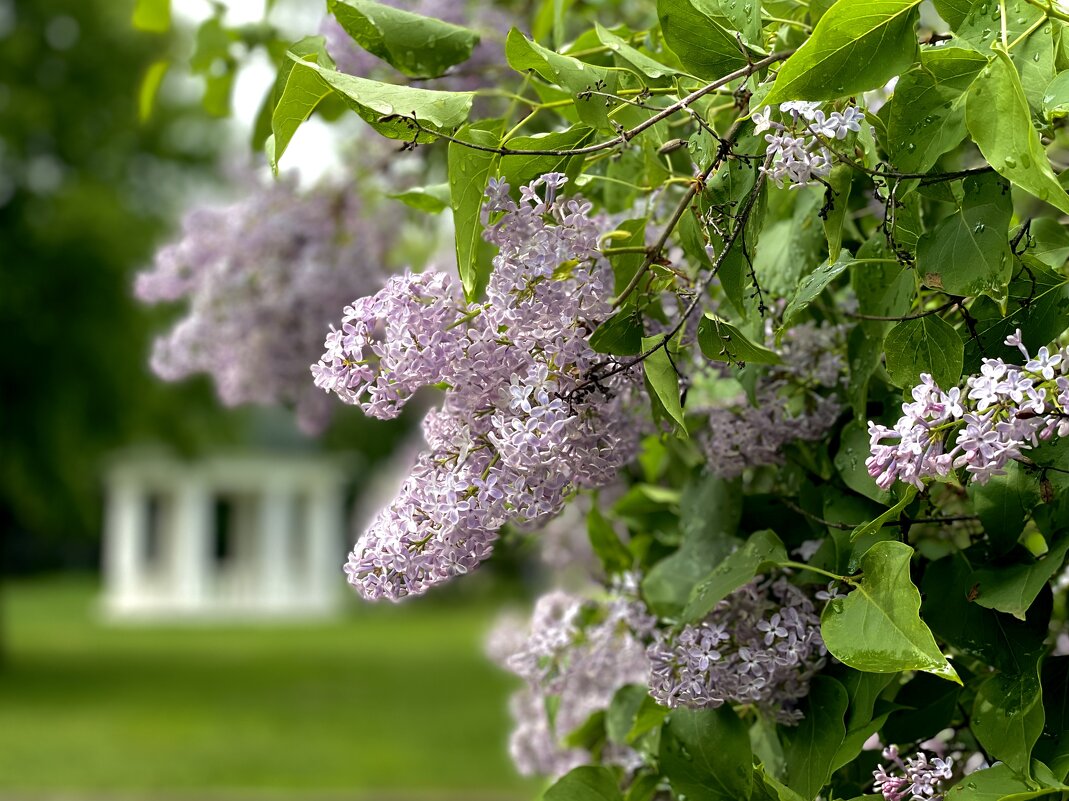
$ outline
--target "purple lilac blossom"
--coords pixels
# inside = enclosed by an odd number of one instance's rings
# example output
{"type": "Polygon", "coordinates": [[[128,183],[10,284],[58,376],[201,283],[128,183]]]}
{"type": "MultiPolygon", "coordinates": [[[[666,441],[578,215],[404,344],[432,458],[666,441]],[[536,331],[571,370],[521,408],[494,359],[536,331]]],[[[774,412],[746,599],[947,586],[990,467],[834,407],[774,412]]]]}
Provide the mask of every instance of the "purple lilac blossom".
{"type": "Polygon", "coordinates": [[[291,180],[256,186],[245,199],[224,208],[196,208],[185,217],[180,238],[157,251],[154,265],[137,276],[135,291],[138,299],[150,303],[188,301],[188,312],[168,334],[157,339],[151,361],[153,370],[165,380],[178,380],[200,371],[212,375],[220,398],[226,405],[286,403],[296,404],[301,427],[311,432],[322,430],[330,420],[330,406],[307,383],[307,363],[319,350],[319,344],[337,308],[337,298],[368,292],[381,283],[384,245],[353,190],[325,187],[301,194],[291,180]]]}
{"type": "Polygon", "coordinates": [[[889,489],[897,479],[921,488],[925,480],[948,476],[952,470],[964,468],[978,484],[986,483],[990,477],[1002,474],[1006,464],[1043,439],[1069,434],[1069,352],[1042,347],[1033,358],[1022,343],[1020,329],[1006,338],[1006,344],[1020,349],[1025,366],[1008,364],[1001,359],[984,359],[980,374],[970,376],[963,386],[943,391],[927,373],[920,376],[920,383],[910,391],[914,402],[902,404],[903,414],[892,429],[869,421],[871,455],[865,463],[880,488],[889,489]]]}
{"type": "Polygon", "coordinates": [[[844,348],[842,330],[837,327],[807,323],[790,329],[785,335],[780,351],[782,363],[761,370],[754,388],[754,402],[742,394],[728,405],[713,405],[707,411],[707,425],[697,435],[711,472],[725,478],[735,478],[748,468],[782,463],[784,446],[792,442],[818,440],[833,426],[841,411],[841,405],[836,394],[821,394],[817,389],[837,389],[846,368],[841,354],[844,348]]]}
{"type": "Polygon", "coordinates": [[[650,696],[667,707],[716,708],[725,703],[752,704],[780,723],[794,726],[802,717],[794,705],[808,693],[810,680],[824,664],[826,652],[819,630],[819,614],[806,593],[782,577],[751,582],[728,596],[700,623],[658,632],[655,641],[648,647],[650,696]]]}
{"type": "Polygon", "coordinates": [[[454,279],[438,272],[392,278],[381,292],[347,306],[341,328],[328,334],[322,359],[311,367],[316,385],[378,418],[393,418],[416,389],[429,384],[445,388],[444,402],[423,421],[427,446],[394,501],[384,508],[360,538],[346,566],[349,581],[368,599],[401,599],[475,568],[489,554],[502,526],[509,522],[533,528],[551,519],[577,490],[605,486],[636,453],[638,427],[633,424],[640,374],[631,368],[593,386],[584,379],[603,358],[590,347],[587,337],[609,314],[613,271],[598,251],[599,227],[590,217],[591,205],[579,199],[556,197],[567,178],[550,173],[522,188],[519,204],[510,199],[507,184],[492,182],[484,210],[487,240],[498,248],[484,304],[466,304],[454,279]]]}
{"type": "MultiPolygon", "coordinates": [[[[526,631],[518,631],[514,621],[506,621],[494,631],[487,649],[496,661],[528,683],[509,702],[516,726],[510,738],[510,754],[520,774],[557,777],[577,766],[591,762],[592,755],[584,749],[565,746],[563,740],[595,713],[607,708],[617,690],[628,684],[643,684],[647,668],[643,638],[648,637],[656,622],[636,598],[637,580],[625,576],[604,601],[594,601],[556,589],[538,600],[526,631]],[[549,708],[557,709],[551,718],[549,708]]],[[[630,748],[609,743],[600,755],[600,762],[633,770],[640,766],[643,758],[630,748]]]]}
{"type": "Polygon", "coordinates": [[[883,758],[891,763],[887,768],[882,763],[873,773],[875,790],[881,794],[886,801],[933,801],[942,798],[943,783],[951,779],[953,774],[953,758],[930,757],[922,751],[918,751],[915,757],[907,757],[904,761],[900,756],[896,746],[892,745],[883,750],[883,758]]]}
{"type": "Polygon", "coordinates": [[[851,132],[858,133],[865,114],[857,107],[848,105],[843,111],[833,111],[827,115],[816,102],[792,101],[780,105],[779,112],[787,122],[783,123],[773,120],[770,105],[752,115],[756,134],[772,129],[764,138],[769,143],[765,153],[773,159],[769,168],[761,168],[776,185],[782,188],[786,180],[792,189],[813,184],[830,175],[834,156],[821,141],[831,139],[843,140],[851,132]]]}

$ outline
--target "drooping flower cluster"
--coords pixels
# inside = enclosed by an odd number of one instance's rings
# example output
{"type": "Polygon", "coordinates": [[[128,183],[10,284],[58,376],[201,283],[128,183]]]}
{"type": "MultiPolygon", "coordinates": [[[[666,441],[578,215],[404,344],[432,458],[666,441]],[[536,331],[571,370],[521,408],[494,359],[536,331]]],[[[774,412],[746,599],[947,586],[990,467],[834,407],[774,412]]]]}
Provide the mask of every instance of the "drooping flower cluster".
{"type": "Polygon", "coordinates": [[[984,359],[980,374],[968,377],[963,388],[955,387],[943,392],[928,374],[921,374],[921,383],[912,389],[913,402],[902,404],[903,415],[892,429],[869,421],[871,455],[865,463],[878,486],[887,489],[898,479],[922,488],[924,480],[947,475],[954,469],[963,468],[979,483],[985,483],[992,476],[1001,474],[1006,464],[1042,439],[1069,434],[1069,352],[1042,347],[1033,358],[1022,342],[1019,328],[1005,343],[1020,350],[1025,361],[1024,367],[1005,363],[1002,359],[984,359]]]}
{"type": "Polygon", "coordinates": [[[650,662],[649,688],[653,698],[667,707],[716,708],[725,703],[751,703],[778,721],[790,725],[798,722],[802,715],[793,705],[808,693],[810,680],[823,665],[826,652],[819,630],[819,615],[806,593],[782,577],[751,582],[727,597],[700,623],[660,632],[646,651],[650,662]]]}
{"type": "Polygon", "coordinates": [[[942,798],[943,783],[951,779],[953,774],[953,758],[930,757],[922,751],[918,751],[915,757],[907,757],[904,761],[900,756],[896,746],[892,745],[883,750],[883,758],[891,763],[888,768],[881,764],[873,773],[875,790],[883,795],[885,801],[931,801],[942,798]]]}
{"type": "Polygon", "coordinates": [[[434,272],[393,277],[382,291],[346,307],[341,329],[328,334],[322,360],[311,367],[317,386],[379,418],[394,417],[417,388],[430,385],[446,387],[443,405],[426,416],[423,428],[427,445],[394,501],[381,511],[360,539],[346,567],[350,582],[367,598],[400,599],[472,569],[488,556],[499,530],[507,521],[533,525],[556,514],[576,489],[605,485],[633,456],[637,443],[631,420],[636,379],[629,370],[595,383],[587,377],[602,358],[588,345],[587,336],[608,316],[612,272],[598,250],[599,227],[584,201],[556,197],[567,178],[550,173],[522,188],[519,204],[510,199],[508,184],[493,183],[485,206],[486,238],[499,249],[488,285],[486,304],[465,304],[452,277],[434,272]]]}
{"type": "Polygon", "coordinates": [[[753,402],[743,394],[728,405],[711,405],[707,412],[707,424],[696,436],[707,458],[708,469],[719,477],[732,478],[742,474],[748,468],[782,463],[785,446],[791,442],[817,440],[833,426],[841,411],[840,401],[834,393],[824,394],[815,390],[837,388],[844,371],[842,332],[838,328],[807,323],[791,328],[785,335],[780,352],[782,363],[762,370],[753,389],[753,402]]]}
{"type": "Polygon", "coordinates": [[[793,188],[809,185],[830,174],[833,163],[833,155],[821,141],[829,139],[843,140],[851,132],[860,132],[865,113],[853,105],[827,115],[817,102],[792,101],[779,105],[779,112],[783,122],[773,120],[770,105],[752,115],[756,133],[771,130],[764,138],[768,143],[765,154],[773,158],[771,166],[761,168],[778,187],[783,187],[785,180],[793,188]]]}
{"type": "Polygon", "coordinates": [[[364,293],[381,284],[382,239],[368,221],[361,199],[351,190],[324,187],[302,194],[291,181],[278,181],[265,186],[257,184],[245,199],[224,208],[195,208],[184,219],[181,238],[157,251],[153,267],[138,275],[135,290],[142,302],[188,301],[188,312],[167,335],[156,340],[151,363],[155,372],[168,381],[205,371],[213,377],[219,396],[226,405],[296,403],[301,426],[313,432],[325,427],[331,409],[307,382],[307,363],[316,356],[323,334],[336,311],[338,298],[364,293]]]}
{"type": "MultiPolygon", "coordinates": [[[[642,637],[649,635],[656,621],[634,597],[635,585],[624,582],[605,601],[597,602],[558,590],[539,598],[525,633],[506,624],[493,633],[488,649],[494,660],[526,681],[527,686],[513,695],[510,705],[516,726],[510,738],[510,753],[520,774],[557,777],[591,760],[591,754],[581,748],[568,747],[563,741],[593,714],[608,707],[616,691],[627,684],[643,684],[648,669],[642,637]]],[[[630,748],[609,743],[600,755],[601,762],[634,770],[642,759],[630,748]]]]}

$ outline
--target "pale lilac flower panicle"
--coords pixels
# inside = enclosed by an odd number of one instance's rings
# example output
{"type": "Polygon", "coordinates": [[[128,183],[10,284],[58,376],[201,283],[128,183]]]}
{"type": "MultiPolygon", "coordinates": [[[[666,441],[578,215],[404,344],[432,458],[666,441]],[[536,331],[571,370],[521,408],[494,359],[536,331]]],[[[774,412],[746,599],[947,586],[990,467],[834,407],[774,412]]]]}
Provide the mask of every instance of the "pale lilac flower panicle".
{"type": "Polygon", "coordinates": [[[915,757],[907,757],[904,761],[899,755],[897,747],[893,745],[883,749],[883,758],[891,763],[886,768],[882,763],[873,773],[875,790],[884,796],[885,801],[934,801],[942,798],[943,784],[953,777],[953,758],[930,757],[922,751],[918,751],[915,757]]]}
{"type": "Polygon", "coordinates": [[[187,300],[188,312],[168,334],[156,340],[151,362],[154,371],[166,380],[178,380],[198,372],[209,372],[225,405],[295,403],[302,428],[317,432],[329,422],[330,409],[307,380],[307,362],[316,355],[326,327],[337,311],[337,297],[351,297],[369,292],[383,280],[380,268],[386,243],[366,218],[367,212],[351,190],[322,187],[307,193],[299,192],[292,181],[279,181],[266,186],[253,185],[245,199],[224,208],[196,208],[184,219],[181,237],[158,250],[153,267],[137,275],[135,291],[139,299],[151,303],[187,300]]]}
{"type": "MultiPolygon", "coordinates": [[[[584,749],[566,747],[562,741],[593,714],[608,707],[616,691],[627,684],[644,683],[646,671],[645,647],[641,640],[649,635],[656,623],[635,596],[635,582],[618,584],[604,601],[594,601],[556,589],[539,599],[523,637],[508,623],[495,629],[488,649],[500,664],[523,679],[528,685],[513,696],[510,706],[516,725],[510,739],[510,752],[518,770],[524,775],[559,776],[592,759],[584,749]],[[550,701],[555,701],[556,715],[549,716],[550,701]]],[[[641,757],[630,748],[609,744],[601,754],[601,762],[633,770],[641,764],[641,757]]]]}
{"type": "Polygon", "coordinates": [[[716,708],[725,703],[752,704],[783,724],[794,725],[802,718],[795,704],[808,693],[809,681],[823,665],[826,653],[819,629],[819,614],[806,593],[783,577],[751,582],[726,598],[700,623],[658,632],[655,641],[648,647],[650,695],[667,707],[716,708]]]}
{"type": "Polygon", "coordinates": [[[599,223],[590,218],[591,204],[558,194],[568,179],[552,172],[522,188],[518,203],[510,197],[508,184],[494,182],[488,187],[486,239],[498,247],[485,304],[465,304],[453,280],[438,272],[394,277],[376,296],[359,299],[346,309],[341,330],[329,333],[321,361],[312,367],[316,385],[377,417],[392,417],[421,386],[445,387],[444,404],[428,416],[423,429],[428,447],[398,495],[360,538],[346,568],[350,581],[364,597],[397,600],[471,570],[489,554],[499,529],[508,522],[533,528],[557,514],[576,490],[605,486],[636,453],[638,432],[635,421],[640,374],[629,370],[575,393],[601,358],[587,343],[591,331],[611,313],[612,269],[598,251],[599,223]]]}
{"type": "Polygon", "coordinates": [[[816,102],[792,101],[780,105],[779,111],[786,123],[775,122],[771,117],[771,108],[766,105],[765,110],[752,114],[756,133],[772,130],[764,136],[767,143],[766,155],[772,157],[771,166],[761,168],[778,187],[783,187],[785,182],[794,188],[818,183],[830,174],[833,164],[833,155],[821,141],[830,139],[843,140],[851,133],[859,133],[865,114],[858,108],[853,106],[826,114],[816,102]]]}
{"type": "Polygon", "coordinates": [[[920,384],[911,391],[915,402],[902,404],[903,415],[892,428],[869,422],[871,455],[865,462],[877,485],[887,490],[898,479],[922,488],[924,481],[948,475],[952,469],[964,468],[979,484],[1003,473],[1006,464],[1043,439],[1069,434],[1069,380],[1064,376],[1069,365],[1066,352],[1040,348],[1034,359],[1023,344],[1019,330],[1006,338],[1006,345],[1019,348],[1025,361],[1023,368],[997,359],[984,359],[979,374],[968,377],[964,389],[956,387],[944,392],[924,373],[920,384]]]}

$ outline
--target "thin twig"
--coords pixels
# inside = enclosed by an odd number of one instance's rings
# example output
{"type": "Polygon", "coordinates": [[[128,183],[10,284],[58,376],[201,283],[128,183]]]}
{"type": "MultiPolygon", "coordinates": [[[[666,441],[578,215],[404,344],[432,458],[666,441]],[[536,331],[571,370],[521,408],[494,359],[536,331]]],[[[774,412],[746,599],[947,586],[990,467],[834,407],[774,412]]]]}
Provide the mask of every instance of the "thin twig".
{"type": "Polygon", "coordinates": [[[503,156],[525,155],[530,156],[574,156],[591,154],[625,144],[634,137],[692,104],[706,95],[739,78],[745,77],[762,68],[785,59],[794,53],[794,49],[776,52],[760,60],[756,61],[698,89],[630,129],[621,132],[611,139],[583,147],[564,149],[512,149],[505,146],[488,146],[462,140],[454,136],[423,126],[415,115],[388,115],[382,119],[404,119],[416,130],[474,150],[493,153],[503,156]]]}
{"type": "Polygon", "coordinates": [[[940,313],[959,304],[957,298],[939,307],[910,315],[902,316],[890,316],[870,315],[853,312],[845,311],[846,316],[856,319],[876,321],[897,322],[919,319],[928,316],[940,313]]]}

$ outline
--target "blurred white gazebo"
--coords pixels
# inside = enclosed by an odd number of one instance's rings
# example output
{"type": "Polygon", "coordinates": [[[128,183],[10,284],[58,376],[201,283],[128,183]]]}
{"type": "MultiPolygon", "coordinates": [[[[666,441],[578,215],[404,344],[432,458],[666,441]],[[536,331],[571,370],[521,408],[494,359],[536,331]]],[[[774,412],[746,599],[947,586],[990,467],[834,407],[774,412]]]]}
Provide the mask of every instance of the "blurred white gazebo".
{"type": "Polygon", "coordinates": [[[333,613],[342,600],[346,581],[341,571],[345,550],[345,492],[352,475],[346,460],[321,454],[247,453],[183,460],[161,453],[132,453],[115,457],[105,477],[106,511],[104,530],[104,610],[109,617],[120,619],[153,619],[318,616],[333,613]]]}

